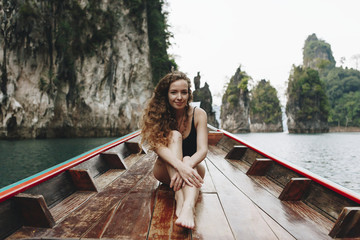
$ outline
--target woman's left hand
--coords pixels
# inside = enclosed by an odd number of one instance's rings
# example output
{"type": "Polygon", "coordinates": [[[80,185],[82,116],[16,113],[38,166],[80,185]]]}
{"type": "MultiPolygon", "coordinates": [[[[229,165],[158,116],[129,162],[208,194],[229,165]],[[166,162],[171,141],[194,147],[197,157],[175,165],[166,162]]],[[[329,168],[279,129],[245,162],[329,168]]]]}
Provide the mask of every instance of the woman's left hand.
{"type": "Polygon", "coordinates": [[[196,170],[191,167],[187,164],[181,161],[178,167],[177,166],[177,171],[178,171],[181,177],[187,185],[192,186],[199,188],[202,186],[203,180],[196,170]]]}

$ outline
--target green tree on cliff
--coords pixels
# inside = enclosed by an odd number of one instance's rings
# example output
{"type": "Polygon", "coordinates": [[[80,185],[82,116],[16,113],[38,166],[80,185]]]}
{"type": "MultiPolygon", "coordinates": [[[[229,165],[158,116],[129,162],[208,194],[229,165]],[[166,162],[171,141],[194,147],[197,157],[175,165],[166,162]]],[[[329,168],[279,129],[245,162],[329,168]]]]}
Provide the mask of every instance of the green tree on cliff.
{"type": "Polygon", "coordinates": [[[131,15],[135,16],[135,22],[136,20],[140,26],[142,23],[141,16],[145,8],[146,10],[147,19],[148,25],[148,29],[150,52],[150,60],[152,68],[152,76],[154,85],[156,85],[159,80],[162,77],[170,71],[173,66],[176,70],[178,65],[174,62],[176,61],[168,55],[167,50],[170,45],[170,39],[172,35],[168,28],[167,19],[168,12],[164,11],[165,0],[133,0],[131,1],[125,1],[125,3],[130,10],[131,15]]]}
{"type": "Polygon", "coordinates": [[[328,131],[327,122],[329,111],[328,100],[325,91],[325,85],[320,79],[318,71],[313,69],[293,66],[293,69],[289,79],[287,93],[288,101],[286,105],[286,113],[288,117],[288,122],[289,132],[294,132],[299,133],[303,132],[308,133],[324,132],[328,131]]]}
{"type": "Polygon", "coordinates": [[[229,83],[227,84],[225,93],[222,98],[221,112],[220,116],[222,128],[231,132],[250,132],[249,117],[249,101],[250,103],[249,95],[248,84],[251,78],[246,72],[241,70],[241,67],[238,67],[235,73],[231,78],[229,83]]]}
{"type": "Polygon", "coordinates": [[[248,83],[251,78],[252,77],[248,76],[246,72],[241,70],[239,67],[236,73],[230,80],[226,88],[225,94],[223,96],[222,102],[224,103],[225,102],[229,103],[232,108],[238,105],[239,101],[244,101],[246,105],[249,101],[249,96],[248,83]]]}
{"type": "Polygon", "coordinates": [[[317,38],[316,34],[311,34],[313,35],[309,35],[305,42],[303,50],[303,66],[308,67],[315,69],[319,71],[325,71],[334,67],[336,63],[332,53],[331,46],[323,40],[317,38]]]}
{"type": "Polygon", "coordinates": [[[152,69],[153,82],[155,86],[161,77],[162,77],[170,71],[172,67],[177,68],[177,65],[174,60],[168,55],[167,50],[170,45],[170,41],[169,40],[172,35],[168,30],[167,17],[167,12],[162,9],[166,1],[163,0],[146,0],[147,7],[148,29],[149,38],[150,54],[150,60],[152,69]]]}
{"type": "Polygon", "coordinates": [[[257,123],[276,124],[282,121],[282,114],[281,109],[280,102],[278,98],[276,89],[270,85],[270,81],[262,80],[251,90],[250,109],[250,118],[252,123],[257,123]]]}
{"type": "Polygon", "coordinates": [[[325,85],[320,79],[318,71],[310,68],[306,68],[293,66],[293,72],[289,79],[287,93],[288,101],[286,107],[286,112],[288,116],[290,115],[294,117],[295,122],[319,121],[322,122],[327,123],[328,115],[329,114],[328,99],[325,92],[325,85]]]}
{"type": "Polygon", "coordinates": [[[323,78],[326,84],[327,93],[329,97],[330,108],[331,108],[329,116],[329,124],[332,126],[346,126],[344,127],[353,126],[360,127],[360,72],[354,69],[345,69],[337,67],[330,70],[328,74],[325,76],[323,78]]]}

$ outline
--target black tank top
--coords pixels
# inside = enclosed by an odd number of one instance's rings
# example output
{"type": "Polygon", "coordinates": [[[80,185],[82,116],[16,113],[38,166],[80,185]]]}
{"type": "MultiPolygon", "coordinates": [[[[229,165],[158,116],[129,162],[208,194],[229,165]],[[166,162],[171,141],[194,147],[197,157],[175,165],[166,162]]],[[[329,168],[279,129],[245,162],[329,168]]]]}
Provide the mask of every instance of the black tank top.
{"type": "Polygon", "coordinates": [[[194,107],[192,120],[191,129],[189,135],[184,139],[183,140],[182,146],[183,154],[184,158],[185,156],[189,156],[191,157],[197,150],[197,135],[195,126],[194,122],[194,118],[195,108],[197,107],[194,107]]]}

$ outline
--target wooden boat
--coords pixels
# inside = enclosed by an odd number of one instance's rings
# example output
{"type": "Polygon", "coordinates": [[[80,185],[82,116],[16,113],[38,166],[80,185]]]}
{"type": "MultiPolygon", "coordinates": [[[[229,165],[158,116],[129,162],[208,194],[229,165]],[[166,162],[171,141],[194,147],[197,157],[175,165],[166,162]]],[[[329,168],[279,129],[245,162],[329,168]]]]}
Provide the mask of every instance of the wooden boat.
{"type": "Polygon", "coordinates": [[[4,188],[0,192],[0,239],[93,239],[97,238],[116,239],[307,239],[360,238],[360,195],[284,160],[279,159],[262,151],[229,133],[209,127],[209,151],[205,162],[207,169],[204,185],[201,190],[196,209],[196,227],[193,231],[176,226],[174,210],[175,206],[173,191],[166,186],[159,183],[152,175],[152,168],[156,155],[143,149],[141,155],[138,143],[140,131],[137,131],[24,180],[4,188]]]}

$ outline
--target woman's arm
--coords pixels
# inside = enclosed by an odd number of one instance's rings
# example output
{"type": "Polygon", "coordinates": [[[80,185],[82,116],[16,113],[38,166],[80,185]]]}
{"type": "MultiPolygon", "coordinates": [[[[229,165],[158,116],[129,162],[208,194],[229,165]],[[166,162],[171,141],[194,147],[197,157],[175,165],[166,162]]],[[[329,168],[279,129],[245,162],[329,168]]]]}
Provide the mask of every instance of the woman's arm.
{"type": "Polygon", "coordinates": [[[191,156],[188,162],[192,168],[193,168],[199,164],[200,162],[204,160],[207,154],[208,148],[208,137],[207,120],[207,116],[206,112],[202,109],[201,108],[197,108],[195,112],[195,124],[197,135],[197,149],[196,153],[191,156]]]}
{"type": "MultiPolygon", "coordinates": [[[[181,177],[185,182],[187,184],[191,186],[194,186],[199,188],[203,182],[203,180],[197,171],[196,171],[191,167],[187,164],[185,164],[182,160],[177,158],[173,152],[167,147],[163,146],[155,149],[155,151],[160,158],[172,166],[179,173],[181,177]]],[[[176,182],[180,182],[177,180],[179,179],[171,179],[170,188],[173,184],[177,185],[176,182]]],[[[174,175],[175,177],[176,178],[176,175],[174,175]]]]}

